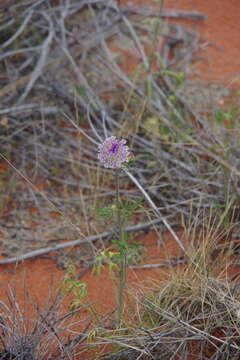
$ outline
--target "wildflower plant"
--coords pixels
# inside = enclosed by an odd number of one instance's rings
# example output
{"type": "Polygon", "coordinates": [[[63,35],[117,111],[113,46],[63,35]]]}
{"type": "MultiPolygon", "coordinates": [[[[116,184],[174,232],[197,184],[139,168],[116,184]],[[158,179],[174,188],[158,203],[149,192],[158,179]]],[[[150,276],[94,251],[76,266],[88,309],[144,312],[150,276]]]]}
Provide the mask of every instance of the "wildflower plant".
{"type": "Polygon", "coordinates": [[[116,198],[115,204],[99,209],[99,213],[104,219],[116,217],[117,239],[112,240],[116,252],[109,251],[105,251],[97,257],[97,261],[94,267],[95,273],[99,274],[101,267],[101,260],[109,265],[111,278],[117,269],[119,276],[119,285],[117,299],[117,320],[118,326],[120,326],[122,319],[124,307],[124,291],[126,287],[127,278],[126,273],[128,263],[135,258],[140,252],[140,245],[136,243],[130,245],[128,241],[129,239],[128,233],[124,229],[124,221],[128,218],[141,206],[141,202],[122,201],[120,197],[119,176],[121,170],[124,169],[131,159],[131,154],[125,139],[118,140],[115,136],[107,137],[98,147],[98,158],[101,164],[106,168],[110,168],[115,170],[115,176],[116,198]]]}

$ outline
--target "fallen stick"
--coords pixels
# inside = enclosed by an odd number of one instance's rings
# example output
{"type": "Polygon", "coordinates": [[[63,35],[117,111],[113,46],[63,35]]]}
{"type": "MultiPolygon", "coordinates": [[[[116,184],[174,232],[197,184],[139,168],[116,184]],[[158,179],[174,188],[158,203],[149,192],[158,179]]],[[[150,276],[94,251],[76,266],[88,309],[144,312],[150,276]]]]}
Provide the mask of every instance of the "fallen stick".
{"type": "Polygon", "coordinates": [[[181,255],[178,259],[172,260],[171,259],[168,261],[163,263],[153,264],[135,265],[130,265],[129,268],[132,269],[151,269],[156,268],[169,267],[184,264],[186,264],[186,259],[182,256],[181,255]]]}
{"type": "MultiPolygon", "coordinates": [[[[65,248],[70,247],[76,246],[85,243],[94,242],[100,239],[103,239],[113,235],[113,232],[105,232],[100,234],[87,237],[83,239],[79,239],[71,241],[69,241],[59,244],[53,245],[48,247],[35,250],[19,256],[17,257],[10,258],[8,259],[0,260],[0,265],[3,265],[13,263],[18,263],[23,261],[27,259],[33,258],[50,252],[65,248]]],[[[136,225],[126,227],[125,230],[126,231],[130,232],[143,230],[159,223],[163,220],[159,218],[158,219],[136,225]]]]}
{"type": "Polygon", "coordinates": [[[176,10],[163,10],[163,12],[159,15],[162,17],[172,18],[187,19],[203,20],[207,18],[207,16],[201,13],[197,12],[186,11],[176,10]]]}
{"type": "Polygon", "coordinates": [[[123,13],[129,13],[142,15],[147,16],[158,16],[162,18],[186,19],[201,20],[203,20],[207,18],[207,16],[201,13],[193,11],[187,11],[177,10],[165,9],[158,13],[156,9],[148,7],[146,8],[139,6],[138,7],[132,6],[126,7],[120,6],[120,10],[121,9],[123,13]]]}

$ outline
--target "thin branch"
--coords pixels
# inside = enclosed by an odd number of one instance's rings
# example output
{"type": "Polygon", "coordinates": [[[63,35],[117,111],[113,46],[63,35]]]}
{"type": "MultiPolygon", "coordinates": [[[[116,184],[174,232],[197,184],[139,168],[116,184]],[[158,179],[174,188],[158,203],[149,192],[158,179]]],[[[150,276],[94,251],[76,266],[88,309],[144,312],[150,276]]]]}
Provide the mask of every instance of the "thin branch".
{"type": "MultiPolygon", "coordinates": [[[[4,260],[0,260],[0,265],[3,265],[13,263],[18,263],[28,259],[32,258],[57,250],[75,246],[85,243],[89,243],[97,241],[97,240],[106,238],[112,235],[114,233],[112,232],[105,232],[100,234],[87,237],[83,239],[79,239],[58,244],[48,247],[35,250],[20,256],[4,260]]],[[[158,219],[156,220],[144,223],[141,223],[133,226],[129,226],[125,228],[125,231],[131,232],[135,232],[146,229],[154,225],[158,224],[161,220],[158,219]]]]}
{"type": "Polygon", "coordinates": [[[29,12],[25,18],[23,22],[19,28],[12,37],[8,39],[5,43],[3,43],[1,47],[2,49],[8,46],[14,41],[16,40],[18,36],[22,33],[29,22],[32,16],[33,12],[34,11],[29,11],[29,12]]]}
{"type": "Polygon", "coordinates": [[[34,85],[36,81],[42,73],[42,71],[45,65],[47,60],[47,56],[50,50],[50,47],[54,37],[55,32],[53,24],[50,18],[47,14],[43,13],[43,16],[48,20],[49,24],[49,32],[47,37],[42,46],[41,50],[41,54],[36,66],[33,72],[24,92],[19,99],[17,103],[21,103],[26,97],[34,85]]]}

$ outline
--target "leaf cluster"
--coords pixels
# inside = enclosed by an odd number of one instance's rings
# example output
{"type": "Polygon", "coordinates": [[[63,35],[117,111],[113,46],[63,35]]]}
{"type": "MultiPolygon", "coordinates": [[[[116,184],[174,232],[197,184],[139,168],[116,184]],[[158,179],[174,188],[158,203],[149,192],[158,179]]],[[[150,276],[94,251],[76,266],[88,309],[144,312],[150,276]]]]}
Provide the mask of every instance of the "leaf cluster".
{"type": "MultiPolygon", "coordinates": [[[[136,200],[130,199],[126,200],[120,200],[120,204],[121,208],[120,211],[121,215],[121,219],[126,220],[130,218],[135,212],[140,210],[144,208],[142,207],[143,201],[143,199],[138,199],[136,200]]],[[[105,220],[108,220],[116,217],[117,215],[117,207],[114,203],[110,205],[102,207],[98,207],[96,210],[99,218],[101,218],[105,220]]]]}
{"type": "Polygon", "coordinates": [[[73,294],[74,298],[71,302],[69,308],[70,306],[70,310],[74,310],[81,306],[82,306],[82,299],[86,298],[87,296],[87,285],[83,281],[77,280],[76,275],[76,269],[75,265],[71,264],[70,264],[67,269],[63,280],[61,284],[59,289],[60,293],[62,296],[66,296],[68,294],[73,294]]]}

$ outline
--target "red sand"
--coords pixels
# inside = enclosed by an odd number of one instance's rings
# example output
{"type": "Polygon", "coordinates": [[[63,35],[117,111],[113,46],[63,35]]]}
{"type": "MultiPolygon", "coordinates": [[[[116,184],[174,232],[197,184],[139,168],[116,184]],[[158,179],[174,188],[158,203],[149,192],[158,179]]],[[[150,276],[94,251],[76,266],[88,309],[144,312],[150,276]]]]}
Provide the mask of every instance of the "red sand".
{"type": "MultiPolygon", "coordinates": [[[[200,55],[202,59],[202,65],[197,64],[197,70],[201,72],[201,77],[208,80],[222,82],[227,85],[237,88],[240,84],[240,52],[239,48],[240,24],[239,18],[240,10],[240,2],[237,0],[209,0],[205,1],[199,0],[164,0],[164,8],[169,9],[191,11],[199,12],[208,17],[203,20],[179,20],[177,21],[199,32],[203,41],[209,42],[205,52],[202,51],[200,55]]],[[[157,6],[155,0],[119,0],[119,3],[125,6],[137,5],[142,6],[148,4],[152,6],[157,6]]],[[[175,22],[175,20],[168,20],[175,22]]]]}
{"type": "Polygon", "coordinates": [[[210,0],[206,1],[196,0],[165,0],[165,7],[191,11],[197,11],[207,16],[207,20],[193,21],[186,20],[184,24],[188,23],[198,31],[204,39],[208,40],[212,43],[207,48],[205,57],[208,61],[207,70],[204,65],[203,71],[208,70],[209,79],[213,79],[219,82],[223,82],[228,85],[235,86],[240,84],[240,51],[239,47],[240,41],[240,23],[239,19],[240,9],[240,2],[237,0],[210,0]]]}

